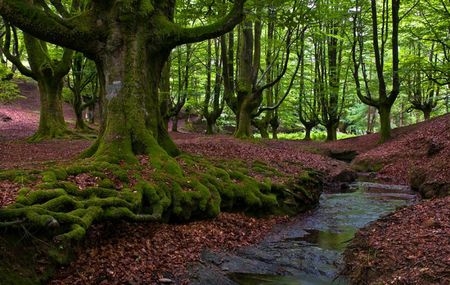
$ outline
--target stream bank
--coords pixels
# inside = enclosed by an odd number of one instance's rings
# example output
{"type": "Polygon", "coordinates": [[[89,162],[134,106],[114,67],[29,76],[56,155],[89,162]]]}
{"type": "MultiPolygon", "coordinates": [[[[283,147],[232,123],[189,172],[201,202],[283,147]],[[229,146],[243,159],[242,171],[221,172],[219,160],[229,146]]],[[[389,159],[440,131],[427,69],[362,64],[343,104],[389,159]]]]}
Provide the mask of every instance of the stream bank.
{"type": "Polygon", "coordinates": [[[413,204],[417,201],[417,195],[406,186],[386,185],[375,182],[363,182],[368,177],[362,177],[358,181],[351,184],[349,189],[329,189],[322,194],[320,205],[309,215],[301,215],[295,218],[291,224],[280,227],[276,234],[271,235],[255,246],[245,247],[234,253],[228,253],[207,251],[203,252],[204,264],[199,264],[191,268],[191,284],[328,284],[336,280],[345,285],[347,280],[337,277],[344,264],[342,256],[348,243],[359,229],[400,207],[413,204]]]}

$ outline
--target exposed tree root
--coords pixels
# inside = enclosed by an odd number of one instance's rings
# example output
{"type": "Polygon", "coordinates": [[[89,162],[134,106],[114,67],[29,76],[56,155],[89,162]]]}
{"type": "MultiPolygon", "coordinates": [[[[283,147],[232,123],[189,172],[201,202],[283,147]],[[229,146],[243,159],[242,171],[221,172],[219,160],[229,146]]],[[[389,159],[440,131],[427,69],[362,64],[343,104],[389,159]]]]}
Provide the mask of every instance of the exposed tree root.
{"type": "MultiPolygon", "coordinates": [[[[42,183],[30,188],[21,188],[15,203],[0,211],[0,227],[28,226],[38,228],[45,228],[56,242],[68,242],[72,240],[81,240],[91,225],[102,221],[123,219],[131,221],[183,221],[194,219],[215,217],[221,211],[243,211],[255,215],[284,214],[295,214],[308,209],[318,202],[320,183],[305,172],[305,176],[296,181],[286,178],[288,186],[272,184],[269,177],[282,175],[262,162],[255,162],[252,166],[252,170],[266,173],[267,179],[263,182],[241,173],[249,172],[244,163],[237,161],[212,161],[202,158],[183,155],[176,160],[167,155],[155,155],[151,157],[141,156],[139,164],[125,164],[121,165],[89,160],[81,164],[63,169],[48,169],[39,173],[42,183]],[[73,183],[73,178],[81,175],[96,178],[96,186],[85,187],[73,183]]],[[[311,172],[312,177],[321,175],[311,172]]],[[[18,176],[14,172],[14,180],[18,176]]]]}
{"type": "Polygon", "coordinates": [[[30,142],[39,142],[44,140],[59,139],[80,139],[84,138],[84,136],[77,133],[66,128],[60,129],[61,128],[56,128],[44,132],[39,130],[32,136],[25,141],[30,142]]]}

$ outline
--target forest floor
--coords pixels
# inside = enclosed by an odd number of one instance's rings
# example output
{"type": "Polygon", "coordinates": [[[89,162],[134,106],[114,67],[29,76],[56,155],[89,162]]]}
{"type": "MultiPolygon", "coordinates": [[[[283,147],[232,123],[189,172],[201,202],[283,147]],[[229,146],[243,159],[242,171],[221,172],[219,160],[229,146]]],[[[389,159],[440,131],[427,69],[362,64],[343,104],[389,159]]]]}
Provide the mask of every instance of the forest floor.
{"type": "MultiPolygon", "coordinates": [[[[450,180],[450,113],[423,123],[393,130],[393,138],[382,145],[378,145],[379,133],[330,143],[276,140],[238,141],[227,135],[208,136],[196,133],[170,133],[182,150],[194,155],[232,159],[237,158],[250,162],[259,159],[276,168],[281,172],[294,176],[300,171],[299,166],[325,171],[329,185],[345,183],[356,177],[356,169],[363,171],[376,171],[376,177],[388,183],[409,184],[419,180],[418,188],[436,183],[447,188],[450,180]],[[350,164],[330,157],[343,152],[352,152],[355,157],[350,164]]],[[[276,224],[289,222],[287,218],[278,217],[267,220],[258,220],[239,214],[222,213],[216,219],[180,225],[152,224],[108,223],[92,227],[82,244],[75,250],[79,257],[70,266],[60,269],[50,284],[113,284],[127,281],[131,284],[152,283],[163,277],[182,277],[187,283],[186,268],[188,264],[201,260],[201,251],[205,249],[222,250],[233,250],[242,246],[255,243],[274,228],[276,224]]],[[[418,271],[427,275],[448,278],[450,263],[449,254],[450,242],[442,242],[436,238],[441,235],[450,236],[450,226],[449,215],[435,215],[450,208],[450,198],[442,198],[424,202],[396,213],[387,220],[381,220],[362,231],[354,241],[367,240],[366,244],[351,252],[357,252],[349,262],[355,271],[365,268],[377,273],[386,272],[390,268],[394,272],[380,282],[424,281],[418,271]],[[388,262],[379,262],[368,267],[361,250],[382,249],[386,260],[396,260],[395,266],[388,262]],[[447,264],[447,269],[430,264],[434,259],[447,264]],[[402,248],[396,243],[380,243],[380,239],[401,241],[402,248]],[[412,259],[409,250],[421,249],[412,259]],[[394,221],[396,230],[386,231],[394,221]],[[408,220],[415,221],[409,225],[408,220]]],[[[39,99],[36,85],[29,83],[20,84],[22,95],[27,97],[8,104],[0,104],[0,169],[23,169],[44,168],[55,163],[62,164],[69,162],[80,152],[92,144],[93,140],[57,140],[29,144],[24,140],[37,130],[39,118],[39,99]]],[[[20,185],[2,181],[0,185],[0,208],[13,202],[20,185]]],[[[70,128],[74,127],[74,115],[69,104],[64,104],[64,114],[70,128]]]]}

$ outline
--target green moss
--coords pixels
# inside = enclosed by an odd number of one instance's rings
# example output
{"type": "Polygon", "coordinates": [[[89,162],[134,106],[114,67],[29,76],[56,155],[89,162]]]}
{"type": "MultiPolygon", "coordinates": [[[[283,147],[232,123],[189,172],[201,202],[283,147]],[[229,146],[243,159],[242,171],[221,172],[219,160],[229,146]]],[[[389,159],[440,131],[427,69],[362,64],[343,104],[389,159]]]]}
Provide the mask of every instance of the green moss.
{"type": "Polygon", "coordinates": [[[89,173],[91,174],[89,175],[95,176],[93,177],[98,177],[103,179],[107,177],[106,176],[103,172],[97,171],[93,171],[89,173]]]}
{"type": "Polygon", "coordinates": [[[22,220],[39,226],[53,228],[60,241],[79,240],[84,236],[86,231],[92,223],[108,220],[126,219],[132,221],[184,221],[192,219],[215,217],[222,211],[244,211],[252,215],[287,214],[294,214],[315,204],[316,194],[303,184],[316,185],[315,173],[307,172],[291,185],[273,184],[268,177],[262,182],[247,176],[250,172],[249,167],[269,175],[281,175],[275,169],[260,161],[255,161],[250,167],[246,162],[236,159],[230,161],[217,159],[213,160],[182,154],[177,158],[187,170],[186,174],[177,161],[164,153],[156,152],[149,156],[151,171],[146,170],[143,165],[115,164],[105,160],[85,161],[64,170],[55,168],[41,172],[45,182],[34,187],[34,192],[29,189],[20,190],[15,204],[0,212],[1,225],[6,226],[8,222],[22,220]],[[66,181],[57,181],[67,179],[67,175],[77,175],[81,173],[88,173],[93,176],[102,178],[97,187],[91,187],[81,190],[78,186],[66,181]],[[116,189],[116,185],[104,173],[109,172],[122,182],[123,189],[116,189]]]}
{"type": "Polygon", "coordinates": [[[52,171],[49,170],[49,171],[42,172],[42,181],[47,183],[52,182],[56,182],[57,180],[56,174],[52,171]]]}
{"type": "Polygon", "coordinates": [[[52,169],[52,171],[53,171],[55,175],[57,180],[63,180],[67,179],[67,171],[64,169],[61,168],[57,169],[52,169]]]}
{"type": "MultiPolygon", "coordinates": [[[[240,167],[239,169],[238,167],[238,171],[245,175],[246,175],[250,174],[250,170],[248,168],[244,168],[240,167]]],[[[253,169],[256,171],[258,170],[253,169]]]]}
{"type": "Polygon", "coordinates": [[[16,203],[19,203],[26,206],[36,204],[41,204],[50,200],[66,194],[66,193],[63,189],[47,190],[40,190],[33,192],[31,192],[28,196],[24,196],[30,191],[25,190],[28,188],[23,188],[25,189],[24,194],[20,193],[20,194],[16,199],[16,203]]]}
{"type": "Polygon", "coordinates": [[[24,196],[28,194],[31,190],[32,189],[28,187],[24,187],[18,190],[18,195],[20,196],[24,196]]]}
{"type": "Polygon", "coordinates": [[[115,188],[115,184],[108,178],[103,179],[102,181],[98,182],[98,186],[104,188],[108,188],[113,189],[115,188]]]}
{"type": "Polygon", "coordinates": [[[163,169],[166,173],[171,174],[177,176],[183,176],[183,171],[181,167],[177,161],[171,158],[164,163],[163,169]]]}
{"type": "Polygon", "coordinates": [[[266,170],[258,166],[253,166],[252,169],[256,172],[264,173],[265,171],[266,170]]]}
{"type": "Polygon", "coordinates": [[[66,173],[69,175],[73,175],[75,176],[84,173],[89,173],[87,172],[98,170],[96,166],[92,165],[86,166],[75,165],[70,167],[69,166],[66,170],[66,173]]]}
{"type": "Polygon", "coordinates": [[[13,182],[16,177],[16,171],[1,171],[0,174],[0,181],[4,181],[7,180],[13,182]]]}

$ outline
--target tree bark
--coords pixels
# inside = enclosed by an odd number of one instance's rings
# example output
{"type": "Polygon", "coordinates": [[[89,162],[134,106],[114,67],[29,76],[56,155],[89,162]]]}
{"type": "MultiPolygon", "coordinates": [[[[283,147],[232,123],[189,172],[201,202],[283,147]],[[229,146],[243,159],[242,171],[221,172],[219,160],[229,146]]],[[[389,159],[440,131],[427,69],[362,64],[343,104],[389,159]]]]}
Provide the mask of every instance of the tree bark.
{"type": "Polygon", "coordinates": [[[305,136],[304,140],[309,141],[311,140],[311,131],[312,127],[308,125],[305,125],[305,136]]]}
{"type": "Polygon", "coordinates": [[[106,119],[104,132],[92,147],[85,151],[84,156],[113,157],[133,162],[136,160],[133,154],[162,154],[166,152],[172,156],[181,153],[170,137],[161,116],[159,101],[159,88],[161,73],[170,51],[149,52],[158,49],[139,41],[139,37],[129,32],[124,38],[123,45],[112,52],[104,55],[100,64],[104,72],[106,89],[106,119]]]}
{"type": "Polygon", "coordinates": [[[391,131],[390,122],[391,118],[390,114],[391,110],[391,105],[381,105],[378,109],[380,117],[380,121],[381,133],[380,143],[384,142],[391,137],[391,131]]]}

